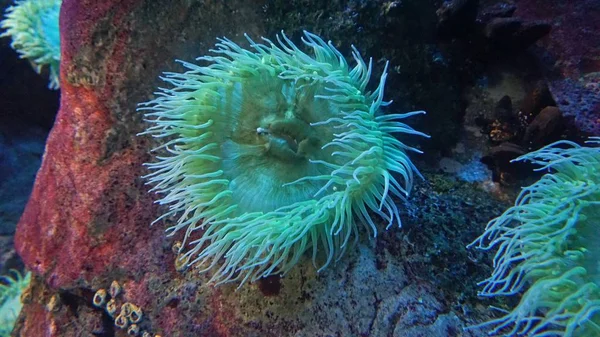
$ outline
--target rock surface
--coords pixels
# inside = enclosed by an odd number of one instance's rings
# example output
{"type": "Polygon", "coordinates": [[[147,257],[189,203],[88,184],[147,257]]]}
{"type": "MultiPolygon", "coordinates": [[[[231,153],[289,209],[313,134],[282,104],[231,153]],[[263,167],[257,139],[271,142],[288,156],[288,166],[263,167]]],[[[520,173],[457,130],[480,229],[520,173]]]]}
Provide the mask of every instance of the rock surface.
{"type": "Polygon", "coordinates": [[[545,20],[552,23],[552,28],[547,37],[538,43],[539,49],[535,52],[546,64],[546,74],[548,78],[549,87],[564,117],[570,119],[581,130],[594,135],[600,135],[600,56],[600,3],[596,0],[564,1],[520,0],[514,16],[530,20],[545,20]]]}

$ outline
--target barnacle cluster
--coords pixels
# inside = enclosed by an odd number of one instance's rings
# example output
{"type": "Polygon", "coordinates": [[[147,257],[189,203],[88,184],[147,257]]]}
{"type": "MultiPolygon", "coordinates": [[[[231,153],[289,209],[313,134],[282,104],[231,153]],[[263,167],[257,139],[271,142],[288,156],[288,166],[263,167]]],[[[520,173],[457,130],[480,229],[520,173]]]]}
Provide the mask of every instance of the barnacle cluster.
{"type": "MultiPolygon", "coordinates": [[[[147,331],[143,331],[140,325],[143,317],[142,309],[138,306],[130,302],[124,302],[119,308],[119,303],[118,298],[122,291],[121,285],[115,280],[111,284],[108,291],[102,288],[97,290],[94,295],[92,301],[94,306],[104,309],[110,317],[114,319],[115,326],[126,331],[129,336],[137,336],[148,337],[152,335],[147,331]]],[[[153,335],[156,337],[161,337],[158,335],[153,335]]]]}
{"type": "Polygon", "coordinates": [[[16,2],[15,5],[8,8],[4,19],[0,24],[5,31],[1,36],[10,36],[12,39],[11,47],[17,51],[21,58],[27,59],[39,74],[46,65],[49,72],[49,88],[54,89],[59,89],[60,36],[59,33],[59,13],[62,0],[21,0],[16,2]]]}
{"type": "Polygon", "coordinates": [[[383,100],[387,65],[373,92],[367,89],[372,73],[372,60],[366,63],[353,46],[352,53],[356,66],[350,67],[343,55],[332,44],[311,33],[304,32],[303,43],[308,52],[295,45],[285,34],[277,36],[277,44],[265,38],[263,44],[246,37],[252,49],[246,49],[227,39],[219,39],[212,55],[198,58],[205,66],[179,61],[188,70],[184,73],[166,73],[163,79],[173,87],[157,92],[157,98],[140,106],[150,126],[144,133],[159,139],[155,162],[146,164],[152,172],[145,178],[162,197],[158,202],[168,208],[155,222],[173,218],[178,220],[167,229],[170,235],[181,230],[186,233],[179,255],[180,263],[198,266],[202,271],[213,270],[211,281],[215,283],[253,281],[271,274],[285,274],[297,263],[306,251],[311,251],[314,265],[321,249],[326,257],[321,269],[343,254],[352,237],[356,238],[358,224],[364,225],[376,236],[377,228],[373,213],[386,221],[388,227],[401,223],[396,201],[405,199],[411,188],[416,170],[406,151],[418,151],[401,142],[393,134],[426,136],[400,121],[423,111],[400,114],[384,114],[381,109],[390,103],[383,100]]]}
{"type": "Polygon", "coordinates": [[[600,337],[600,211],[600,136],[587,141],[589,146],[583,146],[567,141],[561,141],[520,157],[516,160],[526,160],[542,166],[539,170],[549,171],[539,181],[523,189],[514,206],[505,211],[501,216],[489,222],[483,235],[471,244],[483,249],[498,248],[494,261],[494,270],[491,276],[483,282],[482,296],[505,296],[522,294],[519,304],[505,315],[480,325],[490,327],[490,335],[519,336],[567,336],[600,337]]]}

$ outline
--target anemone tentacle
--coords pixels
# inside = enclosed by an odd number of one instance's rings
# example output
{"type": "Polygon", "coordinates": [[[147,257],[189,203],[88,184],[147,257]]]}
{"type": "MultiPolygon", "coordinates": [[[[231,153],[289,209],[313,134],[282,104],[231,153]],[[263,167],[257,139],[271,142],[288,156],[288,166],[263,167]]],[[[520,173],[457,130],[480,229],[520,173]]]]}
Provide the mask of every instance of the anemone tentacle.
{"type": "Polygon", "coordinates": [[[479,283],[484,286],[479,295],[489,297],[523,294],[519,304],[505,315],[479,325],[490,327],[489,335],[520,336],[600,336],[600,249],[598,245],[600,241],[600,137],[592,137],[584,147],[569,141],[560,141],[520,157],[515,160],[526,160],[541,166],[538,171],[550,170],[539,181],[523,189],[517,198],[515,205],[507,210],[499,217],[489,222],[484,233],[470,245],[486,250],[497,249],[493,262],[494,270],[489,278],[479,283]]]}
{"type": "Polygon", "coordinates": [[[10,270],[12,275],[4,275],[0,276],[0,337],[9,337],[13,329],[23,305],[21,301],[21,296],[30,283],[32,273],[28,272],[23,275],[15,270],[10,270]]]}
{"type": "Polygon", "coordinates": [[[5,31],[0,37],[9,36],[12,38],[11,47],[19,53],[20,57],[29,60],[37,73],[41,73],[43,66],[48,66],[49,76],[50,81],[48,87],[51,89],[59,89],[59,81],[60,46],[59,23],[59,14],[62,0],[18,0],[15,4],[7,9],[5,18],[0,24],[5,31]]]}

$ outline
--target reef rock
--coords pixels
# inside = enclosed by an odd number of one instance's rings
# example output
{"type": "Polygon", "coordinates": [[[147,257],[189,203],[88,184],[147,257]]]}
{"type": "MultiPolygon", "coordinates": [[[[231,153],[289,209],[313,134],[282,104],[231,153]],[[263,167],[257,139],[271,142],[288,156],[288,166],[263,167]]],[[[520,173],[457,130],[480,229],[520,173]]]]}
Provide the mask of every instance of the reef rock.
{"type": "Polygon", "coordinates": [[[538,42],[538,49],[536,53],[544,61],[550,90],[563,115],[581,130],[594,135],[600,135],[600,57],[600,3],[596,0],[564,1],[524,0],[519,2],[514,16],[528,20],[544,20],[552,23],[552,29],[547,37],[538,42]]]}

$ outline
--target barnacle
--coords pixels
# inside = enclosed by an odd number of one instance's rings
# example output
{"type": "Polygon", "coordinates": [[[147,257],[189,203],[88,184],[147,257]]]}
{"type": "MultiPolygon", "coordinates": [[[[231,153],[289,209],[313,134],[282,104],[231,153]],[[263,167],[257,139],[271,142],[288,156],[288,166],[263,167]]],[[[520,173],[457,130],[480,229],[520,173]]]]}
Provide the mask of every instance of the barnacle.
{"type": "Polygon", "coordinates": [[[57,294],[53,294],[50,298],[50,299],[46,305],[46,309],[51,312],[53,312],[58,311],[61,307],[61,300],[59,295],[57,294]]]}
{"type": "Polygon", "coordinates": [[[304,252],[311,251],[314,265],[321,248],[327,257],[320,270],[344,253],[351,238],[357,234],[357,223],[362,223],[376,235],[377,227],[371,213],[383,218],[389,227],[401,223],[395,198],[405,199],[411,188],[416,170],[406,151],[419,151],[402,143],[393,134],[425,135],[399,121],[424,111],[401,114],[383,114],[380,108],[390,103],[383,100],[387,64],[375,90],[367,91],[372,71],[372,60],[366,63],[353,46],[352,55],[356,65],[352,68],[335,46],[306,31],[302,40],[309,52],[304,52],[283,34],[277,37],[278,44],[264,38],[264,44],[255,42],[247,36],[251,49],[245,49],[227,39],[220,39],[211,55],[198,58],[205,66],[179,61],[188,70],[184,73],[167,72],[163,79],[174,87],[160,90],[156,99],[140,105],[150,126],[143,134],[150,134],[162,143],[154,150],[157,161],[147,164],[151,172],[145,178],[162,197],[158,203],[169,207],[155,222],[175,217],[178,221],[167,229],[169,235],[185,230],[185,238],[179,259],[202,267],[202,271],[214,270],[211,282],[238,281],[242,284],[272,274],[285,274],[299,261],[304,252]]]}
{"type": "Polygon", "coordinates": [[[27,273],[23,277],[19,272],[12,270],[14,277],[8,276],[4,276],[0,277],[0,337],[10,336],[17,318],[22,308],[21,296],[24,291],[29,285],[31,277],[31,273],[27,273]]]}
{"type": "Polygon", "coordinates": [[[140,329],[138,325],[137,324],[133,324],[128,328],[127,333],[130,336],[138,336],[140,331],[140,329]]]}
{"type": "Polygon", "coordinates": [[[111,298],[115,298],[120,294],[122,289],[119,283],[115,280],[113,280],[110,285],[109,292],[111,298]]]}
{"type": "Polygon", "coordinates": [[[111,298],[106,304],[106,310],[110,317],[114,317],[118,309],[116,301],[114,298],[111,298]]]}
{"type": "Polygon", "coordinates": [[[126,316],[122,313],[116,317],[114,322],[115,326],[121,329],[126,329],[129,325],[129,321],[126,316]]]}
{"type": "Polygon", "coordinates": [[[137,306],[132,304],[131,307],[131,311],[129,315],[128,314],[128,318],[131,322],[132,323],[138,323],[142,320],[143,314],[141,308],[137,306]]]}
{"type": "Polygon", "coordinates": [[[128,317],[131,314],[133,307],[131,303],[129,302],[125,302],[121,307],[120,314],[126,316],[124,317],[128,317]]]}
{"type": "Polygon", "coordinates": [[[482,296],[508,296],[523,293],[520,302],[514,309],[503,316],[480,325],[491,327],[490,335],[519,336],[578,336],[587,337],[600,336],[600,244],[600,136],[588,140],[589,147],[566,141],[561,141],[520,157],[516,160],[527,160],[543,166],[538,170],[550,170],[539,181],[521,191],[514,206],[505,211],[501,216],[489,222],[483,235],[471,244],[483,249],[498,248],[494,260],[494,270],[491,276],[483,282],[482,296]]]}
{"type": "Polygon", "coordinates": [[[62,0],[18,0],[15,5],[8,8],[6,12],[5,18],[0,25],[5,31],[1,36],[10,36],[12,39],[11,47],[17,51],[21,57],[29,60],[36,71],[40,73],[43,67],[47,65],[49,72],[49,88],[54,89],[59,89],[60,36],[59,33],[59,13],[62,0]]]}
{"type": "Polygon", "coordinates": [[[99,307],[104,307],[104,306],[106,303],[107,297],[108,295],[106,290],[104,289],[98,289],[95,293],[92,301],[94,306],[99,307]]]}

